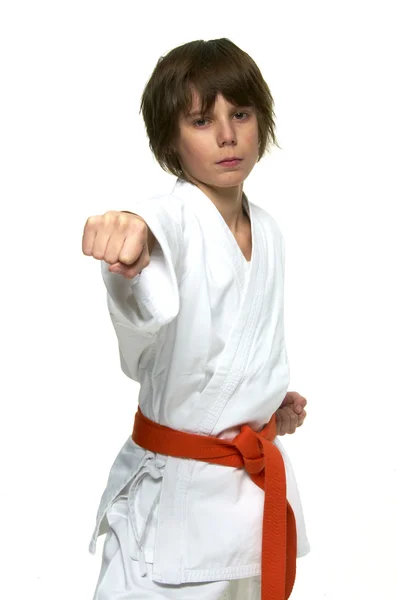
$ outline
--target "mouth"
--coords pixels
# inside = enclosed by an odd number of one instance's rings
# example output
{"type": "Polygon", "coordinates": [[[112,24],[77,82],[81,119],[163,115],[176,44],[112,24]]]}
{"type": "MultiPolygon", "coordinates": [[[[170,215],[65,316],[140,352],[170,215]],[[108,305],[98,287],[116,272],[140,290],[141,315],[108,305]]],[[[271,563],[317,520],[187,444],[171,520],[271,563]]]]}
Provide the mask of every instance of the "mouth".
{"type": "Polygon", "coordinates": [[[215,164],[219,164],[225,166],[234,166],[240,163],[242,159],[237,157],[228,157],[228,158],[221,160],[223,161],[219,161],[215,164]]]}

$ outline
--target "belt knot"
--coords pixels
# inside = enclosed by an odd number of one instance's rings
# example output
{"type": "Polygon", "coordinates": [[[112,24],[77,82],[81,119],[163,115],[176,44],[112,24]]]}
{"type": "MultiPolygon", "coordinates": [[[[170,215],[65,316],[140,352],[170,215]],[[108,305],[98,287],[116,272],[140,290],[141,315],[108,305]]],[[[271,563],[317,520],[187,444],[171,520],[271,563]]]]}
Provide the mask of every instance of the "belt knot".
{"type": "Polygon", "coordinates": [[[243,459],[245,468],[248,473],[253,475],[261,473],[265,466],[263,445],[261,436],[248,426],[244,425],[241,429],[241,431],[236,437],[233,442],[241,454],[243,459]]]}
{"type": "Polygon", "coordinates": [[[242,456],[246,471],[251,475],[256,475],[262,472],[265,466],[264,446],[267,442],[271,442],[276,436],[276,419],[274,414],[271,419],[260,432],[256,432],[249,425],[243,425],[240,432],[233,441],[233,443],[242,456]]]}

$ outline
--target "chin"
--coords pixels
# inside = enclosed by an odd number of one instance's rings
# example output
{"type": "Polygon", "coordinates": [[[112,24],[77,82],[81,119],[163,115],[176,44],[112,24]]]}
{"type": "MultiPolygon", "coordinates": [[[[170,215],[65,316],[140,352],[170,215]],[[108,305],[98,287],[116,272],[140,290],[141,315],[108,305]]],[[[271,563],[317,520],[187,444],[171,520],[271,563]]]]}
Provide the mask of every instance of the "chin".
{"type": "Polygon", "coordinates": [[[215,174],[214,171],[210,173],[197,173],[191,172],[190,176],[196,182],[214,188],[224,188],[240,186],[248,176],[246,170],[237,169],[226,172],[219,172],[215,174]]]}
{"type": "Polygon", "coordinates": [[[242,184],[245,178],[241,177],[230,178],[220,177],[216,178],[212,177],[214,178],[209,178],[205,180],[202,180],[202,183],[210,187],[215,188],[225,188],[236,187],[242,184]]]}
{"type": "Polygon", "coordinates": [[[221,173],[216,177],[214,178],[215,182],[214,185],[218,185],[220,187],[228,187],[240,185],[244,182],[248,175],[246,172],[236,171],[231,171],[227,173],[221,173]]]}

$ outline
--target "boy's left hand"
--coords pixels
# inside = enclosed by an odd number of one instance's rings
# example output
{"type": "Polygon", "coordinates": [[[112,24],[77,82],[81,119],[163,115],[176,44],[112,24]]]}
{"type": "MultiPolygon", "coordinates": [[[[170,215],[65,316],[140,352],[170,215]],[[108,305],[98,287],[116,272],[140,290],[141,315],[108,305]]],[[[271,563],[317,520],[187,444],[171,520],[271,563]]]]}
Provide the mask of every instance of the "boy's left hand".
{"type": "Polygon", "coordinates": [[[282,403],[276,412],[277,434],[279,436],[285,435],[287,433],[291,434],[295,432],[296,428],[302,425],[306,417],[306,412],[304,408],[307,404],[307,400],[297,392],[288,392],[285,397],[282,403]]]}

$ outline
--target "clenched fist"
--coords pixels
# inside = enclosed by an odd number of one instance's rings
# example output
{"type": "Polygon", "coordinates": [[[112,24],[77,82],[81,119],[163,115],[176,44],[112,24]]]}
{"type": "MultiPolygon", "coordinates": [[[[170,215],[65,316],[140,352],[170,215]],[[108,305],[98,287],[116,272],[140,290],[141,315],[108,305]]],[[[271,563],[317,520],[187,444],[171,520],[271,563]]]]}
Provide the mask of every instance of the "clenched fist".
{"type": "Polygon", "coordinates": [[[150,264],[150,254],[155,244],[156,240],[143,219],[137,215],[122,211],[109,211],[102,215],[92,216],[87,219],[84,229],[82,244],[82,249],[84,254],[106,262],[110,264],[109,271],[115,273],[119,273],[125,277],[132,279],[150,264]]]}
{"type": "Polygon", "coordinates": [[[297,392],[292,391],[287,393],[281,405],[277,410],[276,413],[277,435],[282,436],[286,434],[293,434],[296,430],[296,428],[302,426],[307,414],[304,407],[307,405],[307,400],[297,392]]]}

